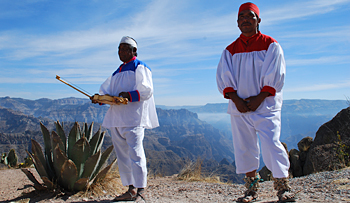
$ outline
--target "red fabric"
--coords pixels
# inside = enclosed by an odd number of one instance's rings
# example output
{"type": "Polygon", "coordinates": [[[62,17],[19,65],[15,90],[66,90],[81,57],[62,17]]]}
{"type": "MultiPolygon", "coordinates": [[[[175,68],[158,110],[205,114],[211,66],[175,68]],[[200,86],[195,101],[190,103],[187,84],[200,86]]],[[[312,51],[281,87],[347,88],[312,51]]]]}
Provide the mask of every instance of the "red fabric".
{"type": "Polygon", "coordinates": [[[242,34],[241,35],[238,39],[229,45],[226,49],[233,55],[237,53],[243,53],[247,52],[260,51],[267,50],[271,43],[277,42],[276,40],[271,37],[270,37],[266,35],[260,33],[262,32],[258,32],[258,33],[250,37],[247,37],[242,34]]]}
{"type": "Polygon", "coordinates": [[[268,92],[272,95],[269,96],[275,96],[276,90],[272,87],[268,86],[264,86],[261,91],[262,92],[268,92]]]}
{"type": "Polygon", "coordinates": [[[230,99],[226,97],[226,93],[232,92],[236,92],[236,90],[235,90],[231,87],[226,87],[223,91],[224,98],[228,99],[230,99]]]}
{"type": "Polygon", "coordinates": [[[260,16],[259,9],[255,4],[248,2],[249,3],[245,3],[240,6],[239,10],[238,15],[243,11],[246,10],[250,10],[257,14],[259,16],[260,16]]]}

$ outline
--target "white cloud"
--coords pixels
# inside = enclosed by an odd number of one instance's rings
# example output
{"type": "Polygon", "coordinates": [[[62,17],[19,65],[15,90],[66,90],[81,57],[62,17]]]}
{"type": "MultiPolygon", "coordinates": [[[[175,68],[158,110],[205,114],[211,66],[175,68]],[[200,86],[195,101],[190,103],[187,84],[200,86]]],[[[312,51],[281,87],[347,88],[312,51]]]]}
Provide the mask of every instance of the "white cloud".
{"type": "Polygon", "coordinates": [[[329,84],[331,83],[323,84],[317,84],[300,87],[286,88],[285,87],[284,92],[288,93],[291,92],[305,92],[322,91],[336,89],[342,88],[346,88],[350,87],[350,81],[344,81],[346,82],[337,83],[329,84]]]}
{"type": "Polygon", "coordinates": [[[350,62],[350,58],[347,58],[343,56],[330,56],[326,57],[323,57],[307,59],[288,59],[285,63],[289,66],[308,66],[313,65],[311,66],[320,65],[332,65],[345,64],[349,64],[350,62]]]}
{"type": "Polygon", "coordinates": [[[261,12],[263,17],[263,22],[269,24],[274,24],[277,22],[286,23],[286,20],[294,20],[311,16],[319,15],[327,13],[333,11],[338,8],[350,2],[349,0],[331,0],[333,1],[325,0],[314,0],[310,1],[290,1],[286,2],[282,5],[277,3],[275,6],[268,5],[270,9],[267,8],[261,12]]]}

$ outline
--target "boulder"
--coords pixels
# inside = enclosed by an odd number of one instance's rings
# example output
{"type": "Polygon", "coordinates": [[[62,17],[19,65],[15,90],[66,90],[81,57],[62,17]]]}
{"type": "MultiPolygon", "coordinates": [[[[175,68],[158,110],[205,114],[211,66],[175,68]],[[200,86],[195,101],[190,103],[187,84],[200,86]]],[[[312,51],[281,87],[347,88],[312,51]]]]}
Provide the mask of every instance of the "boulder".
{"type": "Polygon", "coordinates": [[[268,181],[272,180],[272,175],[270,170],[265,166],[259,171],[259,174],[262,180],[263,179],[264,181],[268,181]]]}
{"type": "Polygon", "coordinates": [[[322,125],[317,132],[315,138],[308,151],[307,156],[303,170],[304,175],[324,171],[328,171],[338,169],[349,165],[350,143],[350,107],[349,107],[339,112],[332,120],[322,125]]]}
{"type": "Polygon", "coordinates": [[[289,153],[290,165],[290,172],[292,173],[293,177],[298,177],[303,176],[303,169],[301,165],[300,159],[299,158],[300,152],[296,149],[291,149],[289,153]]]}
{"type": "Polygon", "coordinates": [[[311,137],[306,137],[304,138],[300,141],[299,142],[297,145],[298,145],[298,148],[300,152],[304,152],[308,151],[310,147],[313,142],[313,138],[311,137]]]}

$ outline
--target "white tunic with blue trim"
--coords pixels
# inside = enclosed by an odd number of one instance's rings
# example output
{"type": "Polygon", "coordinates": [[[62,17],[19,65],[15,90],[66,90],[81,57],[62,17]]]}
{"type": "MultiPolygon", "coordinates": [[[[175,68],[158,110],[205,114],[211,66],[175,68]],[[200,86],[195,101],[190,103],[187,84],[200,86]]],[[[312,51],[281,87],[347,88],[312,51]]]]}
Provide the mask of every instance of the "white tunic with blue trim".
{"type": "Polygon", "coordinates": [[[104,118],[102,126],[107,128],[118,127],[133,127],[140,126],[149,129],[154,128],[159,126],[153,94],[153,90],[152,73],[149,67],[145,63],[135,58],[127,63],[122,65],[101,85],[99,93],[103,95],[107,94],[113,96],[118,96],[122,92],[128,92],[130,96],[131,100],[127,105],[122,104],[120,105],[111,105],[104,118]]]}

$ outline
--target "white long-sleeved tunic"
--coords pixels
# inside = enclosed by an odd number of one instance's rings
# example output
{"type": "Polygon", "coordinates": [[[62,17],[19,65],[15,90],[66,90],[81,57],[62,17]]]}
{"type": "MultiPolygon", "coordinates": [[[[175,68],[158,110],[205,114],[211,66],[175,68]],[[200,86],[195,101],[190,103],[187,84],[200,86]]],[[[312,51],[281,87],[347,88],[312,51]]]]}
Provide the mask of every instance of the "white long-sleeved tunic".
{"type": "Polygon", "coordinates": [[[128,92],[130,96],[131,100],[127,105],[122,104],[120,105],[111,105],[104,118],[102,126],[107,128],[118,127],[133,127],[140,126],[149,129],[154,128],[159,126],[153,94],[153,90],[152,73],[149,67],[144,63],[134,57],[130,62],[123,64],[101,85],[99,93],[103,95],[107,94],[113,96],[118,96],[122,92],[128,92]]]}
{"type": "MultiPolygon", "coordinates": [[[[259,32],[251,37],[241,36],[224,50],[217,68],[217,74],[216,76],[219,92],[223,94],[226,99],[225,93],[232,92],[236,92],[239,97],[244,99],[249,97],[258,95],[261,92],[269,92],[272,96],[267,97],[261,104],[256,111],[244,113],[246,114],[253,113],[260,113],[281,110],[282,104],[282,88],[284,84],[284,80],[286,71],[284,56],[282,48],[277,41],[270,37],[259,32]]],[[[237,109],[232,100],[229,100],[228,114],[237,115],[242,114],[237,109]]]]}

